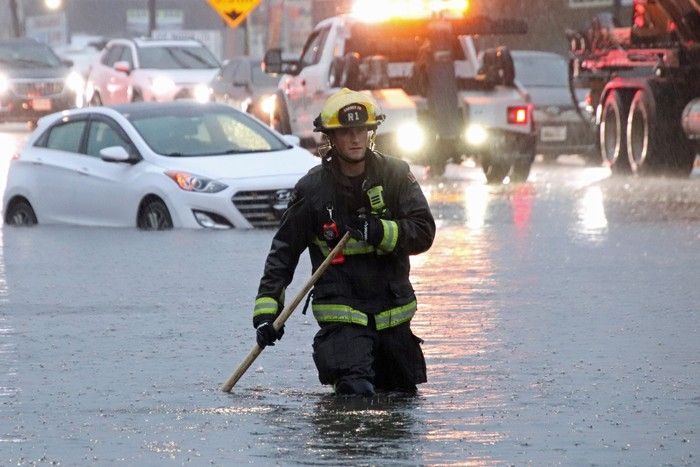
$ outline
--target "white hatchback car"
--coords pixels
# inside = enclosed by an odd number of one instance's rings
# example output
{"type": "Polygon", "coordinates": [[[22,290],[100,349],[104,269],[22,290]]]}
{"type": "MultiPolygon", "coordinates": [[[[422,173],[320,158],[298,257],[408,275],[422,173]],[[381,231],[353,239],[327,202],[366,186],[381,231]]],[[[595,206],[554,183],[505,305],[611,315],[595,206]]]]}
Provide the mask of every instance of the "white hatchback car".
{"type": "Polygon", "coordinates": [[[76,109],[44,117],[21,151],[11,161],[3,204],[5,223],[13,225],[51,224],[56,223],[109,226],[136,226],[143,229],[157,230],[175,227],[198,228],[244,228],[277,226],[297,181],[321,160],[298,146],[298,138],[290,135],[282,136],[254,118],[227,105],[179,101],[172,103],[145,103],[76,109]]]}
{"type": "Polygon", "coordinates": [[[209,83],[216,76],[220,69],[220,63],[202,43],[192,40],[113,39],[107,43],[99,59],[89,69],[84,100],[92,105],[109,105],[140,101],[171,101],[177,99],[193,99],[203,102],[209,101],[211,94],[209,83]]]}

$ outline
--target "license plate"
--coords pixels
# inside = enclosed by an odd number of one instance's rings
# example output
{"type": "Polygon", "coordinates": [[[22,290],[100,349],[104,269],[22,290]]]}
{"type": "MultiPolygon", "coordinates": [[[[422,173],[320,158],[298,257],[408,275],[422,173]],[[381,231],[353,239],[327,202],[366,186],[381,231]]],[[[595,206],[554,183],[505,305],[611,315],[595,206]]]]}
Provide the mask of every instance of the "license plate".
{"type": "Polygon", "coordinates": [[[33,99],[32,102],[32,107],[34,110],[41,111],[47,111],[51,110],[51,100],[49,99],[33,99]]]}
{"type": "Polygon", "coordinates": [[[542,126],[540,133],[540,139],[543,141],[565,141],[567,136],[567,128],[564,126],[542,126]]]}

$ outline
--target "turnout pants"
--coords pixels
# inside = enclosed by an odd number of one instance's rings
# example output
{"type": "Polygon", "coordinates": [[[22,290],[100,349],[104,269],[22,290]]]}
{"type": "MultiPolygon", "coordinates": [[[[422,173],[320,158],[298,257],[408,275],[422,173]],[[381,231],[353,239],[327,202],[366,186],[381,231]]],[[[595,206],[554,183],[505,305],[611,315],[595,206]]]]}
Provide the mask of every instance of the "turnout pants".
{"type": "Polygon", "coordinates": [[[313,344],[313,356],[319,375],[319,379],[322,384],[337,384],[342,381],[365,380],[373,384],[377,390],[414,392],[417,384],[426,382],[426,366],[424,356],[420,346],[423,341],[413,334],[408,322],[398,326],[378,331],[372,327],[349,324],[324,324],[315,336],[313,344]]]}

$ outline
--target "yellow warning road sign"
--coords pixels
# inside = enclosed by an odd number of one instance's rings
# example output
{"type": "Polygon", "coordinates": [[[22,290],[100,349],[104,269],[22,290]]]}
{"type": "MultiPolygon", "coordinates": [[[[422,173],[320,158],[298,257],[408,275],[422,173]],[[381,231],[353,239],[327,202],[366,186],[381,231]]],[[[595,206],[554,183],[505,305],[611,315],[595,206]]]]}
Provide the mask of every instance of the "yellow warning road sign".
{"type": "Polygon", "coordinates": [[[249,13],[257,7],[261,0],[207,0],[210,5],[226,22],[230,27],[234,28],[238,26],[249,13]]]}

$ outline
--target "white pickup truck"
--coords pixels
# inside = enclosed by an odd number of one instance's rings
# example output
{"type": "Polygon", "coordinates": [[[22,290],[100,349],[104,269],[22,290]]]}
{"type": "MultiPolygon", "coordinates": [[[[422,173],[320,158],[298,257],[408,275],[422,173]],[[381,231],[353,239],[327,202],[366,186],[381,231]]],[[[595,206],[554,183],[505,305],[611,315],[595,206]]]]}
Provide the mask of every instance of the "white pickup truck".
{"type": "Polygon", "coordinates": [[[281,74],[277,94],[277,106],[268,119],[280,132],[297,135],[306,146],[313,147],[319,143],[319,134],[313,132],[313,122],[326,98],[342,87],[369,92],[377,100],[387,118],[377,131],[377,150],[429,167],[433,175],[442,175],[448,162],[460,163],[466,156],[479,159],[489,183],[500,183],[508,176],[515,181],[526,181],[534,158],[535,142],[530,96],[515,82],[512,60],[506,48],[490,49],[479,55],[471,34],[522,33],[526,27],[518,22],[502,20],[496,21],[483,17],[393,19],[379,22],[367,22],[350,15],[341,15],[322,20],[312,31],[298,60],[283,60],[279,49],[268,50],[263,65],[268,73],[281,74]]]}

